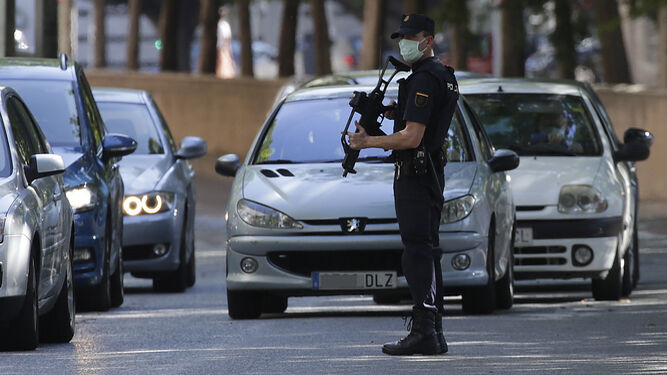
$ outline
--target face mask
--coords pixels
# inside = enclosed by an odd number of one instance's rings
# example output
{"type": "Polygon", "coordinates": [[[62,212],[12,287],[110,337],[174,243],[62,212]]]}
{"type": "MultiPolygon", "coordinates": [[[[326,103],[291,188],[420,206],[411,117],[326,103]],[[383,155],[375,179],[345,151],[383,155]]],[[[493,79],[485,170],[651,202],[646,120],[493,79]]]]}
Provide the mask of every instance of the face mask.
{"type": "Polygon", "coordinates": [[[405,39],[401,39],[399,42],[399,47],[400,53],[406,63],[413,63],[420,59],[423,56],[424,52],[419,50],[419,45],[424,39],[417,41],[405,39]]]}

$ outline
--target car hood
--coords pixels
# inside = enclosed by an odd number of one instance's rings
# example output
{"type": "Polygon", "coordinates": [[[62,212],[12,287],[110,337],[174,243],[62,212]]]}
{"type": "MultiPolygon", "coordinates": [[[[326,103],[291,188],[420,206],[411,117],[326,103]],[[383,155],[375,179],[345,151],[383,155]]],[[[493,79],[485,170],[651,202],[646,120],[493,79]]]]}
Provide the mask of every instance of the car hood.
{"type": "Polygon", "coordinates": [[[578,184],[592,185],[601,164],[601,158],[597,157],[544,157],[522,156],[518,168],[509,172],[514,199],[516,206],[534,206],[557,205],[560,190],[563,185],[578,184]]]}
{"type": "Polygon", "coordinates": [[[65,171],[63,175],[63,178],[66,185],[72,188],[93,181],[97,178],[93,170],[94,156],[92,156],[87,153],[82,153],[80,149],[69,147],[53,147],[53,152],[61,156],[63,159],[65,166],[65,171]]]}
{"type": "Polygon", "coordinates": [[[136,194],[145,193],[153,190],[156,185],[164,175],[171,165],[169,158],[165,155],[129,155],[122,158],[119,164],[121,174],[125,188],[125,194],[136,194]]]}
{"type": "MultiPolygon", "coordinates": [[[[395,218],[393,191],[394,166],[390,164],[376,164],[357,167],[357,174],[342,178],[342,168],[337,164],[299,164],[297,165],[254,165],[246,167],[243,179],[243,194],[244,198],[264,204],[285,213],[298,220],[332,219],[346,217],[395,218]],[[275,173],[276,177],[268,177],[266,170],[275,173]]],[[[449,199],[456,194],[463,195],[469,191],[474,177],[476,167],[474,163],[452,163],[446,166],[447,179],[445,196],[449,199]]]]}

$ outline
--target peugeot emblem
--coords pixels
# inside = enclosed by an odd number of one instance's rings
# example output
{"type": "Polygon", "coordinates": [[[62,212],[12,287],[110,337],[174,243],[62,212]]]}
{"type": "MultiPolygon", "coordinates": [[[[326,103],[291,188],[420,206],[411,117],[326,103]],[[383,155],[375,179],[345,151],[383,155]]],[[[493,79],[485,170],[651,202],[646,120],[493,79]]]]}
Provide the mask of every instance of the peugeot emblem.
{"type": "Polygon", "coordinates": [[[340,221],[341,227],[343,232],[347,234],[356,234],[361,233],[364,231],[367,220],[367,218],[341,218],[340,221]]]}

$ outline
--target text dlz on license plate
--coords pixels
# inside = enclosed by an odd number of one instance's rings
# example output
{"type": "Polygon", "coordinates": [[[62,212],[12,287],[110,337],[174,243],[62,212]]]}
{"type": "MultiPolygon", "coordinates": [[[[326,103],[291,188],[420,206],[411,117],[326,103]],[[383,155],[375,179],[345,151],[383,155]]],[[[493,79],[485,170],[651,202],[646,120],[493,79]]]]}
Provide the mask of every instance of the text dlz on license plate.
{"type": "Polygon", "coordinates": [[[354,290],[377,289],[395,289],[397,286],[397,272],[393,271],[363,271],[359,272],[312,272],[313,289],[318,290],[354,290]]]}

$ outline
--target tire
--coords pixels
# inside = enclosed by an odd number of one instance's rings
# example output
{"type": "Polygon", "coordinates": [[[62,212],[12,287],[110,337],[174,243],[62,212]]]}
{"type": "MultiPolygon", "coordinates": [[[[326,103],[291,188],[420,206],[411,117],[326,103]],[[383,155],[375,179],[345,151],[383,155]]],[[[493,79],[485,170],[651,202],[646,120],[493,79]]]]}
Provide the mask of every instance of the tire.
{"type": "Polygon", "coordinates": [[[623,275],[623,268],[621,260],[617,251],[612,267],[605,279],[592,279],[592,286],[593,296],[595,300],[618,300],[622,297],[623,275]]]}
{"type": "Polygon", "coordinates": [[[633,248],[629,247],[626,252],[623,258],[623,271],[621,297],[627,297],[631,295],[633,288],[634,271],[635,267],[634,265],[635,261],[635,253],[633,248]]]}
{"type": "Polygon", "coordinates": [[[111,289],[110,264],[110,256],[112,243],[111,238],[111,225],[110,220],[107,220],[107,227],[105,231],[105,244],[104,242],[105,249],[104,260],[101,279],[100,283],[90,289],[88,299],[91,310],[96,311],[108,311],[111,306],[111,289]]]}
{"type": "MultiPolygon", "coordinates": [[[[188,285],[188,265],[185,261],[186,257],[186,253],[187,235],[183,235],[181,239],[181,245],[179,251],[179,264],[177,270],[171,272],[167,272],[157,277],[153,278],[153,290],[160,292],[168,292],[183,293],[186,289],[188,285]]],[[[186,234],[187,220],[186,216],[183,233],[186,234]]]]}
{"type": "Polygon", "coordinates": [[[495,225],[492,223],[489,228],[487,256],[487,269],[488,279],[486,284],[482,287],[469,288],[463,292],[462,299],[462,309],[465,314],[488,314],[492,313],[496,306],[496,288],[494,272],[494,259],[495,253],[494,249],[495,243],[495,225]]]}
{"type": "Polygon", "coordinates": [[[124,269],[122,257],[122,247],[117,259],[117,263],[116,272],[111,275],[111,307],[118,307],[122,305],[124,301],[124,269]]]}
{"type": "Polygon", "coordinates": [[[375,304],[382,305],[396,305],[400,304],[401,300],[400,296],[398,295],[386,294],[374,294],[373,296],[373,300],[375,304]]]}
{"type": "Polygon", "coordinates": [[[190,259],[187,265],[187,287],[193,287],[196,282],[196,263],[195,252],[194,233],[192,233],[193,229],[190,229],[190,238],[189,242],[192,250],[190,259]]]}
{"type": "Polygon", "coordinates": [[[16,317],[8,322],[6,332],[1,339],[3,348],[14,350],[35,350],[39,342],[39,322],[38,303],[37,299],[38,293],[38,285],[35,268],[35,261],[31,258],[29,266],[29,271],[25,299],[22,307],[16,317]]]}
{"type": "Polygon", "coordinates": [[[264,295],[262,303],[262,313],[284,313],[288,306],[288,297],[284,296],[272,295],[264,295]]]}
{"type": "Polygon", "coordinates": [[[505,310],[509,309],[513,306],[514,290],[514,276],[513,272],[514,256],[514,244],[516,227],[513,224],[512,229],[512,233],[510,237],[509,252],[509,256],[506,273],[496,284],[496,307],[505,310]]]}
{"type": "Polygon", "coordinates": [[[75,334],[75,320],[76,304],[75,300],[72,259],[73,253],[73,249],[71,249],[66,274],[66,279],[61,290],[53,310],[41,318],[40,324],[41,330],[41,336],[44,342],[63,343],[69,343],[75,334]]]}
{"type": "Polygon", "coordinates": [[[638,230],[638,226],[635,220],[635,224],[632,239],[633,253],[634,257],[633,270],[632,285],[633,289],[637,287],[638,282],[640,278],[640,258],[639,251],[638,230]]]}
{"type": "Polygon", "coordinates": [[[233,319],[256,319],[261,315],[263,304],[261,293],[257,292],[234,291],[227,289],[228,314],[233,319]]]}

